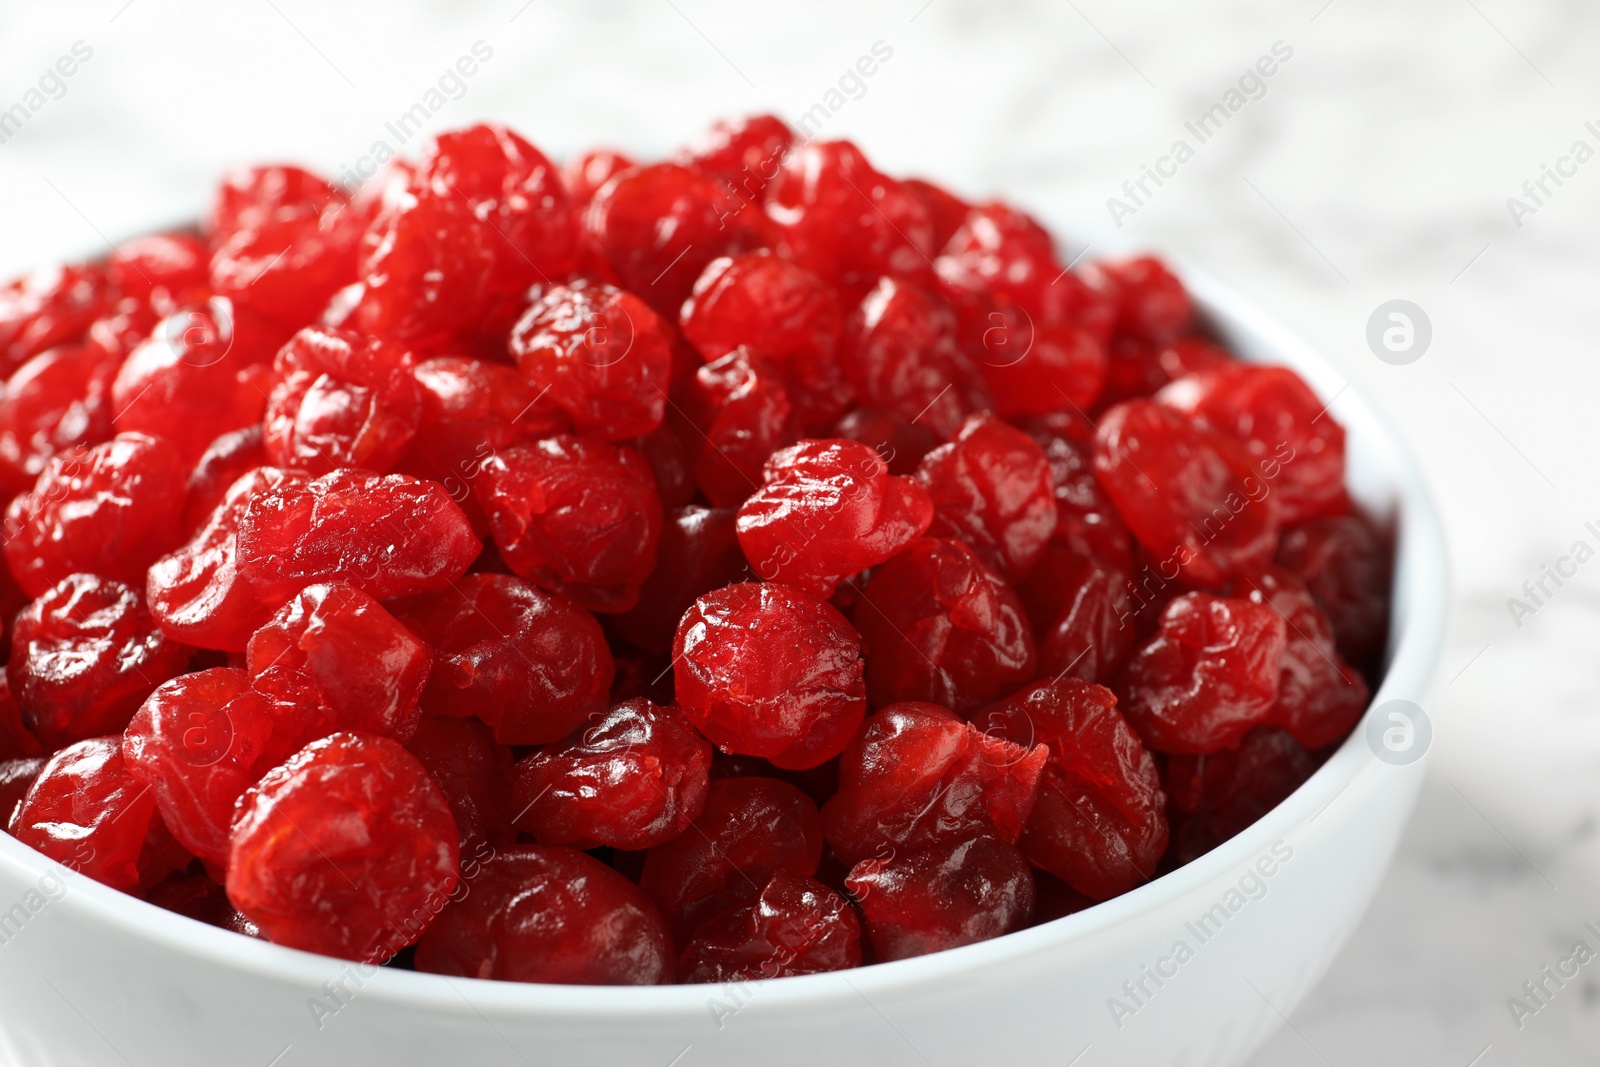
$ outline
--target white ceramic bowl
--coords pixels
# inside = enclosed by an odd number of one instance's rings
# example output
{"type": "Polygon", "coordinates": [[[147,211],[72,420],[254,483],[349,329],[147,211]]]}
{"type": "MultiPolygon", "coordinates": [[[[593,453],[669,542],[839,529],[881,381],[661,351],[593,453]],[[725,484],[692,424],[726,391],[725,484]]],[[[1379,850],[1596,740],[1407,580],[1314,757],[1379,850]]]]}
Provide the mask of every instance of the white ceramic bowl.
{"type": "MultiPolygon", "coordinates": [[[[845,972],[721,987],[611,988],[523,985],[366,968],[245,938],[180,917],[73,875],[0,833],[0,1063],[22,1067],[159,1064],[165,1067],[300,1067],[304,1065],[591,1065],[595,1067],[1042,1064],[1078,1067],[1236,1064],[1273,1032],[1318,979],[1358,921],[1391,856],[1420,784],[1422,763],[1396,767],[1375,757],[1361,728],[1286,802],[1237,837],[1192,864],[1112,901],[1032,929],[957,950],[845,972]]],[[[1317,353],[1253,305],[1202,274],[1184,275],[1217,330],[1247,360],[1288,364],[1309,380],[1348,429],[1351,489],[1366,506],[1398,519],[1398,548],[1389,670],[1373,706],[1398,697],[1426,706],[1446,634],[1449,588],[1443,532],[1418,472],[1390,430],[1317,353]]]]}

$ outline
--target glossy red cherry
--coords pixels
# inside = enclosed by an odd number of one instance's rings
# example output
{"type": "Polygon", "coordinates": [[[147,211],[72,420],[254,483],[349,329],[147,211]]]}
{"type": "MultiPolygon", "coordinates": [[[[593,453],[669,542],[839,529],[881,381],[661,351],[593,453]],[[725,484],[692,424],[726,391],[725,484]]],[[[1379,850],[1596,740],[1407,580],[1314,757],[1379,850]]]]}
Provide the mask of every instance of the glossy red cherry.
{"type": "Polygon", "coordinates": [[[993,938],[1026,927],[1032,920],[1037,896],[1029,866],[1015,846],[987,837],[976,837],[956,843],[938,844],[910,854],[863,860],[852,868],[845,884],[858,903],[875,959],[882,962],[908,958],[993,938]]]}
{"type": "Polygon", "coordinates": [[[822,808],[824,831],[833,852],[846,863],[913,852],[934,844],[964,841],[981,835],[1015,843],[1033,807],[1049,751],[1025,736],[1013,741],[986,733],[937,704],[895,703],[872,716],[841,757],[839,790],[822,808]]]}
{"type": "Polygon", "coordinates": [[[681,957],[681,980],[688,982],[736,982],[847,969],[861,963],[860,923],[847,900],[815,880],[781,871],[774,874],[753,902],[735,906],[700,925],[688,942],[681,957]]]}
{"type": "Polygon", "coordinates": [[[655,906],[638,887],[594,858],[572,849],[523,845],[502,851],[485,862],[476,877],[446,906],[418,944],[414,962],[418,971],[461,977],[588,985],[647,985],[671,981],[676,971],[672,938],[655,906]]]}
{"type": "Polygon", "coordinates": [[[458,851],[456,827],[444,797],[422,764],[392,739],[340,732],[310,745],[267,774],[241,798],[229,842],[227,889],[231,903],[275,943],[376,964],[413,942],[444,907],[457,883],[458,851]]]}
{"type": "Polygon", "coordinates": [[[1235,745],[1251,727],[1268,723],[1277,703],[1286,642],[1285,620],[1270,606],[1250,600],[1189,593],[1175,599],[1164,609],[1156,635],[1134,653],[1125,666],[1118,689],[1122,710],[1147,745],[1160,752],[1206,755],[1235,745]]]}
{"type": "Polygon", "coordinates": [[[875,708],[906,700],[941,704],[965,715],[1009,692],[1033,676],[1038,658],[1024,609],[1013,590],[961,542],[924,538],[873,572],[852,615],[863,641],[869,695],[875,708]]]}
{"type": "Polygon", "coordinates": [[[1037,797],[1018,844],[1029,861],[1066,881],[1075,889],[1095,899],[1108,899],[1152,879],[1168,841],[1164,796],[1154,759],[1117,709],[1115,696],[1106,688],[1073,678],[1037,683],[984,710],[974,722],[991,735],[1021,745],[1047,745],[1049,757],[1042,770],[1037,797]]]}
{"type": "Polygon", "coordinates": [[[483,573],[464,576],[446,591],[390,601],[387,608],[432,648],[434,665],[421,701],[424,712],[478,718],[493,727],[497,739],[504,744],[543,744],[559,741],[605,705],[614,672],[613,659],[595,617],[562,596],[546,592],[513,575],[483,573]]]}
{"type": "Polygon", "coordinates": [[[866,710],[860,639],[841,613],[812,594],[776,583],[743,583],[722,587],[698,598],[679,624],[673,650],[677,702],[693,724],[724,751],[766,758],[781,768],[810,768],[838,754],[856,731],[866,710]]]}
{"type": "Polygon", "coordinates": [[[764,470],[762,487],[739,507],[737,525],[738,539],[754,571],[765,580],[783,582],[828,597],[839,582],[892,557],[927,530],[934,516],[928,493],[909,479],[889,475],[884,461],[871,448],[847,439],[805,440],[771,455],[764,470]]]}
{"type": "Polygon", "coordinates": [[[684,832],[705,805],[712,748],[677,710],[635,698],[592,717],[570,737],[540,750],[517,764],[513,801],[518,824],[544,844],[591,848],[604,845],[635,851],[668,841],[684,832]]]}
{"type": "Polygon", "coordinates": [[[121,731],[152,689],[187,669],[192,650],[166,637],[154,624],[139,590],[89,573],[69,576],[21,611],[14,621],[7,678],[28,729],[50,750],[82,739],[121,731]]]}

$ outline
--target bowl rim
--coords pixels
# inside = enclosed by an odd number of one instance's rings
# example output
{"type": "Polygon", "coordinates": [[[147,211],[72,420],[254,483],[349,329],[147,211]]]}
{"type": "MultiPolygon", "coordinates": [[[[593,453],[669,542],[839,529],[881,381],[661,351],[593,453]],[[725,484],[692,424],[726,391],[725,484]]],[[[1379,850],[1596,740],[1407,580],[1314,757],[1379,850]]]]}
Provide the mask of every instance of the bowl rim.
{"type": "MultiPolygon", "coordinates": [[[[1439,514],[1412,452],[1379,408],[1351,381],[1326,394],[1345,377],[1333,363],[1281,321],[1227,283],[1170,255],[1162,254],[1193,294],[1198,308],[1218,323],[1254,336],[1275,358],[1303,375],[1329,406],[1348,395],[1343,422],[1362,421],[1367,436],[1385,452],[1384,468],[1397,504],[1396,564],[1389,668],[1362,718],[1336,752],[1289,797],[1241,833],[1194,861],[1110,900],[1055,920],[979,943],[919,957],[836,972],[736,983],[742,1003],[755,999],[771,1009],[819,1007],[881,995],[898,997],[1096,937],[1140,915],[1179,901],[1242,866],[1378,771],[1395,773],[1369,751],[1362,737],[1374,709],[1388,699],[1424,700],[1437,673],[1447,639],[1451,592],[1447,546],[1439,514]]],[[[729,984],[646,986],[578,986],[452,977],[359,964],[249,938],[163,909],[75,874],[6,834],[0,834],[0,868],[12,879],[36,882],[49,875],[70,880],[71,890],[50,905],[66,916],[229,971],[319,994],[326,983],[360,971],[362,1001],[480,1022],[487,1017],[577,1025],[599,1021],[706,1022],[708,1006],[729,984]]]]}

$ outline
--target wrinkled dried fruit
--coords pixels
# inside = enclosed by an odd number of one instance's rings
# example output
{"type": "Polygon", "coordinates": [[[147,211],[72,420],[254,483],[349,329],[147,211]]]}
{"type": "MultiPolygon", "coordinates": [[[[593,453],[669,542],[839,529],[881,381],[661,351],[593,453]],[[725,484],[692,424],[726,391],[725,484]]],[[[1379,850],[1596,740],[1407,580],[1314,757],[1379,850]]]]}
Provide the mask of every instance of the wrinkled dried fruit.
{"type": "Polygon", "coordinates": [[[1060,877],[1078,891],[1098,900],[1116,896],[1152,878],[1168,841],[1165,800],[1154,759],[1116,708],[1116,697],[1104,687],[1072,678],[1035,684],[984,710],[974,722],[991,736],[1023,745],[1039,744],[1049,747],[1035,802],[1018,844],[1030,862],[1060,877]]]}
{"type": "Polygon", "coordinates": [[[916,851],[934,844],[959,842],[981,835],[1015,843],[1035,802],[1041,774],[1050,753],[1024,736],[1013,741],[986,733],[937,704],[895,703],[872,716],[841,757],[839,791],[822,808],[825,837],[836,855],[846,863],[916,851]]]}
{"type": "Polygon", "coordinates": [[[1268,722],[1279,697],[1279,685],[1286,645],[1286,628],[1283,618],[1272,607],[1250,600],[1189,593],[1175,599],[1164,609],[1156,635],[1134,653],[1125,666],[1118,689],[1123,713],[1151,749],[1173,754],[1207,754],[1235,746],[1248,729],[1268,722]]]}
{"type": "Polygon", "coordinates": [[[834,891],[816,881],[781,870],[773,875],[753,902],[735,906],[703,923],[690,939],[681,956],[681,980],[687,982],[736,982],[847,969],[861,964],[860,923],[850,905],[834,891]]]}
{"type": "Polygon", "coordinates": [[[854,610],[854,622],[861,635],[867,666],[868,693],[875,708],[906,700],[933,702],[967,715],[1032,678],[1036,664],[1035,646],[1021,602],[1002,578],[985,568],[971,549],[959,542],[925,537],[873,572],[854,610]]]}
{"type": "Polygon", "coordinates": [[[275,943],[376,964],[413,942],[444,907],[458,880],[457,832],[446,800],[422,764],[392,739],[340,732],[310,745],[263,777],[240,801],[230,840],[226,887],[231,903],[275,943]]]}
{"type": "Polygon", "coordinates": [[[1015,846],[987,837],[976,837],[954,844],[940,844],[907,855],[862,860],[851,869],[845,884],[858,903],[875,959],[882,962],[908,958],[989,939],[1026,927],[1032,920],[1037,896],[1029,866],[1015,846]]]}
{"type": "Polygon", "coordinates": [[[638,887],[594,858],[572,849],[524,845],[505,850],[486,861],[465,889],[446,906],[418,944],[414,962],[418,971],[479,979],[590,985],[647,985],[671,981],[676,971],[672,938],[655,906],[638,887]]]}
{"type": "Polygon", "coordinates": [[[843,615],[825,602],[798,589],[771,583],[743,583],[720,588],[699,598],[680,621],[673,649],[676,692],[679,706],[698,729],[726,752],[763,757],[782,768],[810,768],[840,753],[855,732],[866,712],[860,641],[843,615]]]}
{"type": "Polygon", "coordinates": [[[482,573],[465,576],[446,591],[390,601],[387,608],[432,648],[434,664],[421,702],[425,713],[476,717],[493,727],[497,739],[503,744],[543,744],[559,741],[605,705],[615,669],[600,626],[590,614],[563,597],[539,589],[512,575],[482,573]]]}
{"type": "Polygon", "coordinates": [[[70,575],[24,609],[15,617],[7,679],[28,729],[51,750],[79,740],[122,730],[149,693],[162,683],[186,670],[192,650],[170,639],[157,629],[138,590],[91,574],[70,575]]]}
{"type": "Polygon", "coordinates": [[[578,732],[525,758],[517,766],[513,798],[519,827],[533,834],[541,844],[564,845],[585,849],[605,845],[636,851],[667,841],[683,833],[705,805],[712,748],[677,710],[636,698],[591,718],[578,732]]]}
{"type": "Polygon", "coordinates": [[[737,538],[754,570],[764,580],[784,582],[823,596],[831,596],[839,582],[887,560],[924,533],[934,518],[929,494],[911,480],[890,475],[881,456],[859,442],[838,438],[804,441],[774,453],[765,466],[763,486],[738,508],[737,538]]]}

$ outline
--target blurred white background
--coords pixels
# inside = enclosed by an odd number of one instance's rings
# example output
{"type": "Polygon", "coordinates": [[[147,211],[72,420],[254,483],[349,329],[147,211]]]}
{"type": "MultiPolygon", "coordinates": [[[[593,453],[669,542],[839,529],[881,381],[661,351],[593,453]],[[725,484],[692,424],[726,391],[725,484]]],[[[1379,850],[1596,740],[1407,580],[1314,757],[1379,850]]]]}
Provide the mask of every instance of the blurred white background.
{"type": "Polygon", "coordinates": [[[271,159],[304,161],[334,175],[357,162],[457,59],[481,40],[493,54],[430,119],[429,132],[488,117],[511,123],[556,158],[600,142],[648,155],[667,151],[722,115],[769,109],[796,122],[878,41],[893,55],[827,122],[823,135],[855,138],[886,171],[933,176],[968,194],[999,194],[1093,234],[1113,227],[1106,205],[1278,41],[1293,51],[1265,88],[1124,224],[1122,233],[1224,276],[1286,317],[1399,423],[1428,470],[1454,541],[1459,618],[1435,719],[1429,783],[1400,855],[1370,914],[1326,980],[1252,1065],[1564,1066],[1600,1062],[1600,963],[1587,968],[1519,1030],[1505,1002],[1600,918],[1600,563],[1582,571],[1519,629],[1505,603],[1600,518],[1594,451],[1600,388],[1600,160],[1589,161],[1534,203],[1521,189],[1583,142],[1600,151],[1600,6],[1580,0],[1209,0],[1009,2],[954,0],[740,4],[708,0],[457,0],[402,4],[243,0],[220,4],[127,0],[60,5],[0,0],[0,111],[23,102],[27,121],[0,129],[0,276],[198,213],[224,164],[271,159]],[[1381,363],[1364,341],[1368,315],[1395,297],[1417,302],[1433,321],[1432,348],[1407,367],[1381,363]],[[93,51],[71,77],[27,95],[73,47],[93,51]],[[1516,223],[1506,201],[1515,195],[1538,209],[1516,223]]]}

